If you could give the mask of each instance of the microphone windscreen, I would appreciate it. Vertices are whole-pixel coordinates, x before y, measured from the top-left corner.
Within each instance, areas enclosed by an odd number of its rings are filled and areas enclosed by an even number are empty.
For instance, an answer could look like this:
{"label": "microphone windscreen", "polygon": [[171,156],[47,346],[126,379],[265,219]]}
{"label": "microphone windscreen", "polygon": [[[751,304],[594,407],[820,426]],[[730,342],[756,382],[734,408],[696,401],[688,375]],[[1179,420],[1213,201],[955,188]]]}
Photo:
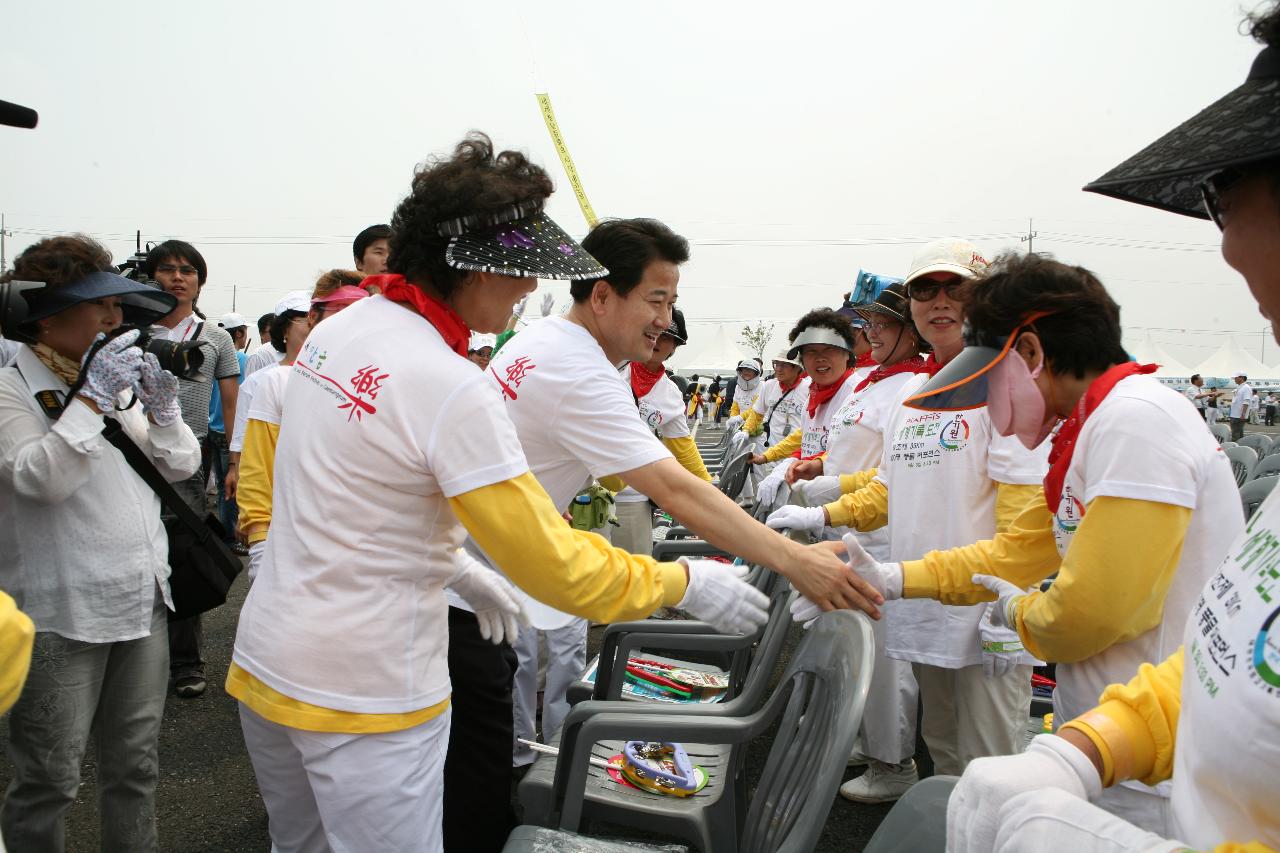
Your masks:
{"label": "microphone windscreen", "polygon": [[5,101],[0,100],[0,125],[24,128],[35,128],[38,121],[38,116],[35,110]]}

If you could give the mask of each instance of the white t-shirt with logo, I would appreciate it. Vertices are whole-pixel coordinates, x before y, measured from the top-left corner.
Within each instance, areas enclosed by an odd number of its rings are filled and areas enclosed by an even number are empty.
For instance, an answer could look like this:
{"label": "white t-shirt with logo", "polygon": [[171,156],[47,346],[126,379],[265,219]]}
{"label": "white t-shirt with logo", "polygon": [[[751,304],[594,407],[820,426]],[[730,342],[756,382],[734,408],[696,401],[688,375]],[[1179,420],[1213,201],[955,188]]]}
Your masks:
{"label": "white t-shirt with logo", "polygon": [[[493,400],[504,408],[513,423],[530,469],[558,509],[564,512],[575,496],[595,479],[628,471],[672,456],[636,412],[636,404],[630,388],[587,329],[560,316],[543,319],[509,339],[491,361],[485,373]],[[524,595],[524,605],[534,627],[545,630],[561,627],[576,619]],[[478,556],[485,557],[472,540],[466,547]]]}
{"label": "white t-shirt with logo", "polygon": [[1186,620],[1205,582],[1223,560],[1229,543],[1243,528],[1243,515],[1238,492],[1228,459],[1196,413],[1174,392],[1149,375],[1136,375],[1120,380],[1083,424],[1064,482],[1064,489],[1054,523],[1054,533],[1059,553],[1065,556],[1089,504],[1098,497],[1115,497],[1169,504],[1192,509],[1179,563],[1167,592],[1161,624],[1137,637],[1117,644],[1084,661],[1058,664],[1054,701],[1056,718],[1066,722],[1093,708],[1106,685],[1128,681],[1143,662],[1160,662],[1175,651],[1182,640]]}
{"label": "white t-shirt with logo", "polygon": [[1187,618],[1183,642],[1185,658],[1171,788],[1174,837],[1198,849],[1208,849],[1226,840],[1257,840],[1273,849],[1280,849],[1280,825],[1275,816],[1280,797],[1280,638],[1280,492],[1272,492],[1227,550],[1228,558],[1211,574]]}
{"label": "white t-shirt with logo", "polygon": [[733,397],[731,403],[737,405],[739,414],[745,418],[746,413],[750,410],[754,401],[761,390],[763,383],[758,375],[749,388],[744,386],[743,380],[739,377],[736,382]]}
{"label": "white t-shirt with logo", "polygon": [[[680,388],[665,374],[653,386],[636,404],[641,421],[659,438],[676,439],[688,437],[691,433]],[[649,499],[628,485],[614,497],[619,502],[638,502]],[[623,381],[630,389],[631,365],[629,362],[620,372]]]}
{"label": "white t-shirt with logo", "polygon": [[229,452],[242,452],[245,432],[254,395],[260,382],[266,374],[262,371],[258,371],[244,380],[238,390],[236,413],[232,434],[229,443]]}
{"label": "white t-shirt with logo", "polygon": [[1238,385],[1233,395],[1230,406],[1230,418],[1239,418],[1243,417],[1245,407],[1251,407],[1254,394],[1253,389],[1247,382]]}
{"label": "white t-shirt with logo", "polygon": [[[899,406],[885,441],[885,451],[876,477],[888,486],[890,557],[895,561],[920,559],[927,552],[972,544],[995,535],[996,482],[1019,485],[1040,485],[1047,470],[1048,440],[1031,452],[1015,437],[1002,437],[993,429],[986,407],[956,412],[926,411]],[[958,668],[982,663],[978,628],[987,608],[980,606],[953,606],[926,599],[896,600],[886,622],[886,653],[893,658],[948,668]],[[917,374],[900,388],[900,400],[905,400],[927,380],[926,374]]]}
{"label": "white t-shirt with logo", "polygon": [[836,391],[832,397],[819,405],[812,416],[808,412],[808,400],[811,387],[807,390],[801,404],[802,408],[801,419],[802,440],[800,450],[801,458],[808,459],[818,456],[828,450],[832,418],[851,397],[858,382],[856,375],[850,375]]}
{"label": "white t-shirt with logo", "polygon": [[807,404],[809,388],[812,379],[804,375],[789,392],[784,392],[777,378],[767,380],[763,385],[752,406],[752,410],[758,413],[767,423],[767,438],[765,446],[771,446],[781,441],[801,427],[803,415]]}
{"label": "white t-shirt with logo", "polygon": [[283,410],[284,395],[289,379],[293,372],[292,366],[275,365],[254,375],[259,378],[249,405],[247,418],[274,424],[280,424]]}
{"label": "white t-shirt with logo", "polygon": [[442,585],[456,573],[454,553],[466,534],[447,504],[447,498],[517,477],[528,470],[514,427],[476,366],[451,350],[427,319],[378,295],[358,302],[313,330],[288,382],[275,465],[272,525],[264,562],[241,612],[234,653],[235,662],[267,685],[289,697],[331,709],[363,713],[403,713],[429,707],[449,697],[447,618]]}

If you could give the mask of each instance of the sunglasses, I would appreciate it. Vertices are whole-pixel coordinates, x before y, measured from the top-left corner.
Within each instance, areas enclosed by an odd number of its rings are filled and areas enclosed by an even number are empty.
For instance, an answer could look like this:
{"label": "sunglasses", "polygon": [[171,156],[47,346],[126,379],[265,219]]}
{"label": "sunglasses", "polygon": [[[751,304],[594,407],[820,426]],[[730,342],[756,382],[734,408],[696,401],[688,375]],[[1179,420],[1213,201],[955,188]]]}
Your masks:
{"label": "sunglasses", "polygon": [[1221,202],[1222,196],[1240,181],[1245,176],[1245,172],[1236,168],[1227,168],[1214,173],[1200,183],[1199,188],[1204,207],[1210,218],[1221,231],[1224,226]]}
{"label": "sunglasses", "polygon": [[963,295],[967,280],[962,278],[957,278],[950,281],[940,281],[932,279],[921,279],[910,283],[908,287],[908,294],[912,300],[920,302],[929,302],[935,299],[940,291],[945,290],[946,295],[949,299],[960,301]]}
{"label": "sunglasses", "polygon": [[157,266],[156,271],[160,273],[172,274],[175,273],[180,273],[187,276],[196,275],[199,271],[193,266],[185,265],[162,264]]}

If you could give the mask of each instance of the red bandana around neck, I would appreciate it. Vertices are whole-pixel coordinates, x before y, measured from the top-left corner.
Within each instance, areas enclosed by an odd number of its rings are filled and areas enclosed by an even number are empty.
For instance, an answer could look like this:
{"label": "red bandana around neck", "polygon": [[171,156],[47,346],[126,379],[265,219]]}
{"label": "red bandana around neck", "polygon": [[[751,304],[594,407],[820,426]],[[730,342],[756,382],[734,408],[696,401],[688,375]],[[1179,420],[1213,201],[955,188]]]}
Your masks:
{"label": "red bandana around neck", "polygon": [[1085,422],[1120,381],[1131,376],[1154,373],[1159,367],[1155,364],[1140,365],[1130,361],[1112,367],[1092,382],[1077,404],[1071,417],[1065,420],[1052,440],[1052,447],[1049,457],[1049,470],[1044,480],[1044,490],[1046,502],[1051,511],[1056,514],[1060,504],[1065,481],[1065,477],[1074,453],[1076,441]]}
{"label": "red bandana around neck", "polygon": [[810,417],[814,417],[819,406],[828,401],[834,396],[855,369],[851,366],[833,383],[824,387],[820,387],[815,384],[810,384],[807,410]]}
{"label": "red bandana around neck", "polygon": [[930,352],[924,362],[919,372],[924,373],[930,376],[934,376],[941,370],[944,365],[937,360],[935,353]]}
{"label": "red bandana around neck", "polygon": [[405,305],[428,320],[436,329],[450,348],[463,358],[467,356],[471,333],[464,321],[453,309],[443,302],[429,295],[420,288],[409,283],[401,274],[385,274],[364,278],[361,287],[371,284],[381,288],[383,296],[395,302]]}
{"label": "red bandana around neck", "polygon": [[783,384],[780,380],[779,383],[779,389],[785,394],[796,388],[807,375],[807,374],[801,371],[790,385]]}
{"label": "red bandana around neck", "polygon": [[926,363],[921,356],[917,355],[890,366],[879,366],[868,375],[855,387],[854,392],[856,393],[871,385],[891,376],[902,373],[918,373],[924,370]]}
{"label": "red bandana around neck", "polygon": [[856,356],[853,366],[855,369],[859,369],[867,367],[876,367],[877,365],[870,351],[869,351],[860,355]]}
{"label": "red bandana around neck", "polygon": [[665,374],[665,371],[661,368],[655,371],[651,371],[642,363],[634,361],[630,363],[630,382],[633,393],[637,400],[645,397]]}

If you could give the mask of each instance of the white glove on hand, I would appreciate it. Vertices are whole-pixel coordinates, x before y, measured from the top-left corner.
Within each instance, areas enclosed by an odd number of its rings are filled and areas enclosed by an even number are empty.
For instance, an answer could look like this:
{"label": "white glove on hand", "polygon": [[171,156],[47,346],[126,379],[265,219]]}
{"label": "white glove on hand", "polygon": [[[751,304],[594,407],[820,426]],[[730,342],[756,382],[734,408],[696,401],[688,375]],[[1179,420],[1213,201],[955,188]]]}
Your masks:
{"label": "white glove on hand", "polygon": [[1027,595],[1026,591],[1010,582],[992,575],[980,574],[974,574],[971,579],[972,583],[983,586],[997,595],[998,599],[990,609],[990,619],[994,625],[1011,629],[1016,627],[1015,615],[1017,610],[1018,600]]}
{"label": "white glove on hand", "polygon": [[1145,853],[1181,853],[1190,847],[1183,842],[1166,839],[1138,827],[1090,803],[1056,788],[1046,788],[1019,794],[1000,807],[994,851],[1067,850],[1082,853],[1129,853],[1136,850]]}
{"label": "white glove on hand", "polygon": [[140,366],[139,380],[132,385],[136,395],[146,411],[158,426],[169,426],[181,419],[181,411],[178,399],[178,378],[162,368],[155,355],[146,352]]}
{"label": "white glove on hand", "polygon": [[1000,826],[999,815],[1002,805],[1017,795],[1034,789],[1057,788],[1083,800],[1097,798],[1102,790],[1100,777],[1088,757],[1065,740],[1054,735],[1037,735],[1022,755],[980,758],[969,764],[949,800],[947,816],[947,850],[953,853],[974,853],[991,851]]}
{"label": "white glove on hand", "polygon": [[884,596],[885,601],[900,599],[903,594],[903,575],[901,562],[880,563],[869,555],[853,533],[847,533],[842,540],[846,546],[847,556],[846,561],[851,568]]}
{"label": "white glove on hand", "polygon": [[825,526],[825,513],[823,507],[806,507],[791,505],[787,505],[776,510],[769,515],[766,521],[767,526],[776,530],[784,530],[788,529],[799,532],[807,532],[816,536],[821,534]]}
{"label": "white glove on hand", "polygon": [[752,633],[768,620],[769,598],[745,581],[748,569],[745,565],[727,564],[709,560],[692,560],[682,557],[678,561],[688,569],[689,580],[685,595],[677,606],[725,633]]}
{"label": "white glove on hand", "polygon": [[[142,350],[133,346],[141,333],[136,330],[122,335],[105,344],[93,357],[89,363],[79,395],[92,400],[104,414],[114,409],[119,393],[131,388],[139,381],[143,356]],[[105,336],[100,334],[95,342]]]}
{"label": "white glove on hand", "polygon": [[459,549],[455,554],[455,562],[460,570],[447,585],[471,607],[477,618],[481,636],[497,646],[504,641],[514,643],[518,637],[520,625],[528,625],[529,621],[520,601],[515,596],[510,582],[463,551]]}
{"label": "white glove on hand", "polygon": [[1024,661],[1024,646],[1018,633],[1010,628],[993,624],[993,616],[1000,609],[997,601],[988,605],[986,613],[979,625],[984,676],[988,678],[994,678],[1004,676]]}
{"label": "white glove on hand", "polygon": [[781,461],[757,486],[756,493],[758,502],[767,506],[773,506],[780,489],[785,483],[785,476],[786,472],[794,462],[794,458],[789,458]]}
{"label": "white glove on hand", "polygon": [[791,603],[790,609],[794,623],[803,623],[806,630],[812,622],[823,612],[820,607],[802,595],[798,595]]}
{"label": "white glove on hand", "polygon": [[726,430],[731,432],[740,429],[744,422],[744,417],[735,415],[730,417],[726,422]]}
{"label": "white glove on hand", "polygon": [[251,584],[257,575],[265,552],[266,544],[266,540],[264,539],[249,546],[248,576]]}

